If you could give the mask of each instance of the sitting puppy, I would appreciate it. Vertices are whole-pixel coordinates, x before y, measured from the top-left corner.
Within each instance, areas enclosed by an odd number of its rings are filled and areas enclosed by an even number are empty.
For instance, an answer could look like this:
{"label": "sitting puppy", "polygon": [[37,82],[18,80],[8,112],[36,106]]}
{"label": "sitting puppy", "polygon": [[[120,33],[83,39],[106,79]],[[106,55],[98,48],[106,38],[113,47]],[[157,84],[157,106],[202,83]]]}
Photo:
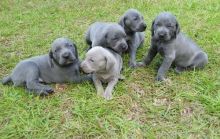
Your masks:
{"label": "sitting puppy", "polygon": [[91,77],[87,76],[80,76],[79,65],[78,55],[76,47],[74,43],[70,40],[66,38],[57,38],[52,44],[51,50],[50,50],[49,54],[33,57],[22,61],[18,63],[10,75],[4,78],[2,82],[4,84],[6,84],[10,82],[13,82],[14,86],[26,85],[27,90],[35,92],[38,95],[47,95],[50,93],[54,92],[52,88],[46,85],[40,83],[40,80],[46,83],[53,83],[76,82],[80,82],[86,80],[91,80]]}
{"label": "sitting puppy", "polygon": [[[93,81],[96,88],[97,92],[98,95],[102,95],[104,98],[108,100],[112,98],[112,91],[117,82],[120,77],[120,72],[122,68],[122,60],[121,56],[112,50],[98,46],[91,48],[86,54],[86,57],[84,61],[81,63],[81,67],[85,73],[93,73]],[[104,91],[102,84],[102,82],[104,83],[108,83],[106,90]]]}
{"label": "sitting puppy", "polygon": [[143,62],[142,62],[137,65],[142,66],[149,65],[158,52],[163,56],[163,60],[162,64],[159,69],[157,75],[156,80],[160,81],[165,79],[164,76],[165,76],[165,72],[169,69],[172,63],[174,63],[176,67],[176,72],[180,73],[180,72],[185,70],[188,69],[198,68],[202,68],[208,63],[208,59],[207,54],[202,51],[191,39],[187,38],[184,34],[180,32],[180,27],[175,17],[175,16],[168,12],[164,12],[159,14],[153,22],[152,25],[152,33],[151,46],[147,56],[144,58]]}
{"label": "sitting puppy", "polygon": [[124,14],[120,19],[119,23],[124,29],[126,33],[127,37],[128,50],[130,55],[129,64],[130,67],[136,67],[136,52],[138,47],[142,44],[143,44],[144,40],[145,37],[144,32],[147,26],[145,22],[144,21],[143,17],[140,12],[134,9],[129,9],[129,10],[124,13]]}
{"label": "sitting puppy", "polygon": [[91,25],[86,33],[86,41],[89,46],[90,44],[90,48],[95,46],[99,46],[106,47],[110,48],[118,53],[122,53],[122,52],[127,50],[128,47],[126,41],[126,35],[123,28],[119,25],[116,23],[108,23],[100,22],[96,22]]}

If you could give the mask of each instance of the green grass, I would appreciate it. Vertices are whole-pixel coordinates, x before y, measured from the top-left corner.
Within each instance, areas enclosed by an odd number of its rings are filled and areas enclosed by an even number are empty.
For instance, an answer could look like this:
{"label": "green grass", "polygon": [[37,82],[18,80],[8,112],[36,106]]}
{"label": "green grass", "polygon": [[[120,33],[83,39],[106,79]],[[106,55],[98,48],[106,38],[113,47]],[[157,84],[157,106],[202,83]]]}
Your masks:
{"label": "green grass", "polygon": [[87,47],[84,38],[84,33],[90,24],[96,21],[108,21],[117,22],[122,14],[129,8],[136,8],[143,14],[148,26],[146,33],[146,40],[143,47],[139,49],[137,59],[141,60],[149,48],[150,40],[150,29],[151,23],[155,16],[162,11],[170,11],[176,15],[182,30],[184,32],[199,44],[203,50],[207,52],[209,57],[209,63],[204,70],[198,70],[186,72],[180,75],[176,75],[172,69],[166,74],[170,81],[163,83],[158,83],[154,81],[158,64],[160,64],[160,56],[157,56],[149,67],[132,70],[128,68],[128,55],[124,55],[124,68],[123,73],[126,78],[124,81],[120,81],[114,89],[113,100],[106,101],[102,98],[97,97],[96,92],[93,85],[88,83],[78,84],[68,84],[64,91],[58,91],[49,97],[43,98],[33,96],[26,93],[24,88],[20,87],[4,86],[0,85],[0,138],[4,139],[9,138],[124,138],[209,138],[220,138],[220,73],[219,69],[220,65],[220,33],[219,29],[220,17],[220,4],[218,0],[185,0],[181,1],[165,0],[161,1],[129,0],[123,0],[119,1],[113,0],[56,0],[52,1],[48,0],[35,0],[30,1],[24,0],[0,0],[0,77],[9,74],[18,61],[33,56],[48,53],[52,41],[58,37],[64,36],[68,37],[76,42],[82,60],[85,53],[83,49]]}

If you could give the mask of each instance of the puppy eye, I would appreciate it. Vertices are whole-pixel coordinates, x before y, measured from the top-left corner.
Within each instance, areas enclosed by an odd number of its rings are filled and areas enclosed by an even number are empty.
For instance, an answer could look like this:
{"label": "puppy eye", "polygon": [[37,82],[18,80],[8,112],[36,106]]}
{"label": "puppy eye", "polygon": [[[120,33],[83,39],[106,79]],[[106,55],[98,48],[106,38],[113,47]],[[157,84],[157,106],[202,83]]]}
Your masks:
{"label": "puppy eye", "polygon": [[172,28],[174,26],[170,25],[167,25],[168,28]]}
{"label": "puppy eye", "polygon": [[138,17],[135,17],[134,19],[135,21],[138,20]]}
{"label": "puppy eye", "polygon": [[158,23],[157,22],[156,26],[162,26],[162,24]]}
{"label": "puppy eye", "polygon": [[90,62],[94,62],[94,60],[93,59],[89,59]]}
{"label": "puppy eye", "polygon": [[54,50],[56,51],[54,52],[58,52],[60,49],[60,48],[58,48]]}
{"label": "puppy eye", "polygon": [[114,38],[111,40],[118,40],[118,38]]}

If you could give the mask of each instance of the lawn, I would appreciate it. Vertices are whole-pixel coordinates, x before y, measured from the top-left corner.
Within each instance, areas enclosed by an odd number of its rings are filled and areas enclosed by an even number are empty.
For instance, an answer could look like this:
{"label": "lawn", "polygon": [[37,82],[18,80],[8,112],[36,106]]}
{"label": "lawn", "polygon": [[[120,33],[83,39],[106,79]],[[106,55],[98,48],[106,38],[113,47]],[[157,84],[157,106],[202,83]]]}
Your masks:
{"label": "lawn", "polygon": [[[161,57],[158,55],[149,67],[145,68],[130,69],[128,66],[128,55],[123,56],[124,64],[123,75],[127,78],[123,81],[120,81],[115,88],[112,100],[107,101],[97,96],[93,84],[88,83],[78,84],[68,84],[62,88],[57,88],[54,94],[44,98],[28,95],[23,87],[4,86],[0,84],[0,138],[4,139],[11,138],[56,138],[60,139],[67,138],[139,138],[165,138],[169,139],[174,138],[220,138],[220,44],[220,4],[218,0],[185,0],[181,1],[165,0],[73,0],[0,0],[0,78],[10,73],[13,68],[20,60],[34,56],[48,53],[52,41],[57,38],[63,36],[72,39],[77,45],[81,60],[84,58],[86,45],[84,38],[84,34],[89,25],[96,21],[118,22],[121,15],[129,8],[136,8],[143,14],[148,26],[144,46],[138,50],[137,58],[139,62],[148,50],[151,36],[150,33],[151,24],[156,15],[163,11],[169,11],[176,15],[180,24],[181,30],[189,36],[200,45],[203,50],[208,53],[209,59],[209,64],[202,70],[187,71],[177,76],[172,68],[167,74],[168,81],[163,83],[155,82],[155,78],[158,66],[161,62]],[[53,87],[56,88],[56,84],[52,84]]]}

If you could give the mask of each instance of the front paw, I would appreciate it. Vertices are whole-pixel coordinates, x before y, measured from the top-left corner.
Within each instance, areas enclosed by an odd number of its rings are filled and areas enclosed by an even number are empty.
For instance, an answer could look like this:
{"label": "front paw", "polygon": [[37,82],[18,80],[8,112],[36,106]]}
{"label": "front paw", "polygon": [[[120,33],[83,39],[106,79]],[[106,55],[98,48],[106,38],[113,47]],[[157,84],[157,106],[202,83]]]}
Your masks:
{"label": "front paw", "polygon": [[105,92],[103,95],[103,97],[107,100],[113,99],[112,98],[112,94],[110,93]]}
{"label": "front paw", "polygon": [[165,81],[165,77],[163,76],[157,75],[156,77],[156,81]]}
{"label": "front paw", "polygon": [[129,67],[132,68],[136,68],[137,66],[136,62],[129,62]]}
{"label": "front paw", "polygon": [[46,96],[50,94],[54,93],[54,89],[48,86],[49,87],[46,87],[41,90],[39,90],[38,94],[41,96]]}
{"label": "front paw", "polygon": [[97,95],[100,96],[102,96],[104,94],[104,90],[102,89],[98,89],[97,91]]}
{"label": "front paw", "polygon": [[148,66],[143,62],[139,62],[135,65],[138,67],[143,67]]}

